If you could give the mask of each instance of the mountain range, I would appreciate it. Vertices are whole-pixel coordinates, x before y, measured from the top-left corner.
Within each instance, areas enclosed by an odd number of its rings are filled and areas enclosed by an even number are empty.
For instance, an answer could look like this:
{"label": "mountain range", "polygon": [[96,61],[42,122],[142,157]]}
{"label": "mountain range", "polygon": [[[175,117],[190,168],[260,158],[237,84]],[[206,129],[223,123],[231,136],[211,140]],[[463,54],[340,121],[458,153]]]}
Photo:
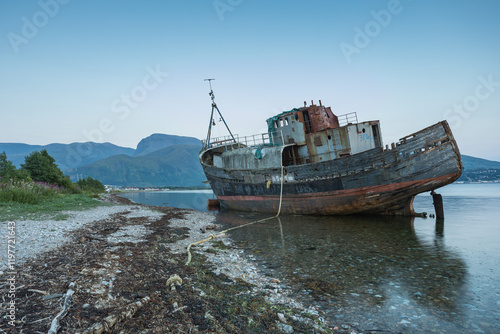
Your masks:
{"label": "mountain range", "polygon": [[[0,143],[0,153],[5,152],[9,160],[19,167],[29,153],[45,149],[55,160],[61,170],[75,181],[80,178],[90,176],[99,180],[105,185],[147,187],[205,187],[202,182],[206,180],[198,158],[198,154],[201,148],[201,141],[197,138],[163,134],[154,134],[139,141],[136,149],[118,146],[110,143],[96,143],[92,142],[64,144],[32,145],[17,143]],[[464,166],[464,172],[459,181],[475,182],[500,180],[500,162],[487,160],[465,155],[461,155]]]}
{"label": "mountain range", "polygon": [[8,160],[18,167],[23,163],[26,156],[32,152],[45,149],[55,160],[60,169],[74,181],[89,176],[100,180],[103,184],[119,186],[154,187],[205,187],[202,182],[206,179],[198,159],[198,155],[202,145],[198,138],[161,134],[154,134],[139,141],[136,149],[118,146],[110,143],[97,143],[91,142],[64,144],[32,145],[17,143],[0,143],[0,152],[5,152]]}

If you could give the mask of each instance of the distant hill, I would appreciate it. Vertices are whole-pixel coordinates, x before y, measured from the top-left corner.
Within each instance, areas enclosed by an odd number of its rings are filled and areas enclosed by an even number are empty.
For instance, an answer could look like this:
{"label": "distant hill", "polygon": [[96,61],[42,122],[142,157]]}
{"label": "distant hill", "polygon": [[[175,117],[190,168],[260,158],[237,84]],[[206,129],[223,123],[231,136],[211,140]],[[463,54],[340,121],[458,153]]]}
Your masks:
{"label": "distant hill", "polygon": [[[42,149],[44,147],[41,145],[32,145],[20,143],[0,143],[0,152],[5,152],[8,157],[14,155],[26,153],[26,154],[33,151]],[[8,159],[11,160],[12,162],[12,159]]]}
{"label": "distant hill", "polygon": [[60,144],[56,143],[47,145],[32,145],[20,143],[0,143],[0,153],[5,151],[8,158],[16,167],[20,167],[27,155],[34,151],[39,151],[45,149],[55,160],[60,169],[64,172],[69,169],[72,169],[90,164],[97,161],[116,155],[138,156],[148,154],[160,149],[175,145],[185,144],[194,145],[201,145],[201,141],[197,138],[163,134],[154,134],[141,140],[136,149],[118,146],[110,143],[100,143],[88,142],[82,143]]}
{"label": "distant hill", "polygon": [[0,143],[0,152],[5,152],[9,160],[18,167],[23,163],[26,156],[34,151],[39,151],[45,149],[55,160],[60,169],[64,172],[69,169],[89,164],[108,157],[121,154],[130,155],[134,154],[135,150],[131,148],[122,147],[109,143],[101,143],[88,142],[84,143],[59,144],[57,143],[46,145],[33,145],[13,143]]}
{"label": "distant hill", "polygon": [[201,148],[201,143],[198,145],[173,145],[153,152],[149,154],[138,156],[134,156],[120,155],[107,158],[91,164],[67,171],[72,175],[92,176],[107,185],[124,186],[149,187],[171,186],[184,187],[203,186],[202,182],[206,179],[198,159],[198,154]]}
{"label": "distant hill", "polygon": [[500,162],[483,159],[465,155],[462,155],[462,161],[464,165],[465,169],[469,170],[480,169],[500,169]]}
{"label": "distant hill", "polygon": [[201,149],[201,142],[198,138],[179,136],[174,135],[158,134],[154,134],[150,136],[141,140],[137,146],[134,155],[137,156],[145,155],[170,146],[177,145],[200,145]]}
{"label": "distant hill", "polygon": [[64,171],[75,167],[89,164],[106,158],[111,156],[123,154],[128,155],[134,154],[135,150],[131,148],[117,146],[110,143],[101,143],[88,142],[84,143],[60,144],[49,144],[44,147],[50,155],[54,157],[60,168]]}
{"label": "distant hill", "polygon": [[24,161],[25,156],[34,151],[38,151],[43,149],[43,145],[33,145],[18,143],[0,143],[0,153],[5,152],[7,156],[7,159],[11,161],[16,167],[20,167],[20,164],[25,162]]}
{"label": "distant hill", "polygon": [[17,143],[0,143],[0,151],[7,153],[7,159],[11,161],[18,167],[23,163],[26,156],[32,152],[46,149],[51,156],[55,158],[57,164],[61,170],[75,181],[79,178],[90,176],[98,179],[105,184],[121,186],[155,187],[160,186],[177,186],[181,187],[202,186],[205,177],[198,159],[198,154],[201,148],[201,141],[197,138],[163,134],[154,134],[141,140],[135,149],[117,146],[109,143],[96,143],[92,142],[82,143],[37,145],[32,145]]}
{"label": "distant hill", "polygon": [[471,182],[489,182],[500,181],[500,162],[483,159],[469,156],[465,155],[462,155],[462,161],[464,166],[464,170],[462,175],[458,181]]}

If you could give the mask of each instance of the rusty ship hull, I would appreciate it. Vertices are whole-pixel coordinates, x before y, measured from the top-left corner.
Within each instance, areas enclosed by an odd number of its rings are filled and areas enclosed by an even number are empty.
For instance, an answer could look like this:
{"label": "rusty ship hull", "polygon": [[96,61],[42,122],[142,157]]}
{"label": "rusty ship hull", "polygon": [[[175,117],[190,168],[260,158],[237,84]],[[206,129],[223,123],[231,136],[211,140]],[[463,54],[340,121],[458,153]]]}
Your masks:
{"label": "rusty ship hull", "polygon": [[[276,155],[275,163],[261,163],[262,158],[256,158],[257,148],[250,149],[245,145],[234,141],[205,148],[200,153],[200,160],[207,179],[222,207],[237,210],[276,213],[326,215],[369,214],[416,215],[413,206],[413,199],[417,194],[433,190],[453,182],[459,178],[463,168],[457,144],[446,121],[443,121],[403,138],[396,144],[383,148],[381,142],[373,144],[375,147],[353,154],[345,154],[345,144],[335,157],[328,159],[300,158],[297,143],[282,136],[281,145],[273,150],[268,149],[267,160],[272,159],[272,154]],[[311,151],[310,143],[332,140],[338,135],[332,129],[323,131],[311,132],[305,135],[307,150]],[[217,164],[213,160],[219,155],[223,157],[225,162]],[[378,126],[378,123],[370,122],[368,126]],[[372,137],[379,130],[373,128]],[[334,130],[342,128],[338,126],[333,126]],[[337,138],[337,142],[342,142],[342,138]]]}

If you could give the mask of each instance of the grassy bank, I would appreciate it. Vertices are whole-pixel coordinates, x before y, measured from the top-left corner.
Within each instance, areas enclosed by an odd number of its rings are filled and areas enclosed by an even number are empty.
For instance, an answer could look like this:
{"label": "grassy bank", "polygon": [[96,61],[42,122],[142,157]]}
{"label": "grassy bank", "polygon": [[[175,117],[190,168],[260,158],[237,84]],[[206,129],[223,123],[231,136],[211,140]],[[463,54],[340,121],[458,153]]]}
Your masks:
{"label": "grassy bank", "polygon": [[14,177],[12,178],[0,178],[0,221],[31,220],[41,220],[45,219],[60,220],[68,217],[60,211],[77,210],[83,210],[105,204],[93,198],[95,193],[105,190],[100,182],[89,178],[80,181],[76,184],[70,182],[65,186],[43,182],[34,181],[29,177],[23,179]]}
{"label": "grassy bank", "polygon": [[92,195],[85,193],[81,193],[79,194],[60,194],[41,199],[36,204],[22,203],[12,201],[4,202],[0,202],[0,221],[40,220],[50,219],[51,220],[63,220],[67,218],[67,214],[62,213],[62,211],[84,210],[99,206],[108,205],[92,197]]}

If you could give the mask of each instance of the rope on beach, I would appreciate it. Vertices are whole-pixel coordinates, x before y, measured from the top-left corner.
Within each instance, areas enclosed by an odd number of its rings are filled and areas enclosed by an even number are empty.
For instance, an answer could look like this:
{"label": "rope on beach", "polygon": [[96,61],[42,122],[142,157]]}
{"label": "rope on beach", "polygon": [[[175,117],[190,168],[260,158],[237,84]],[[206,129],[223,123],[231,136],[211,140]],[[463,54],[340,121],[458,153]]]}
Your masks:
{"label": "rope on beach", "polygon": [[207,238],[202,240],[189,244],[187,248],[188,258],[186,264],[187,265],[191,262],[192,254],[191,256],[190,248],[193,246],[206,242],[215,238],[215,235],[210,233],[209,238]]}
{"label": "rope on beach", "polygon": [[190,264],[192,257],[190,250],[192,246],[198,245],[205,242],[209,241],[215,238],[222,237],[228,232],[237,229],[251,225],[259,223],[276,218],[280,215],[282,204],[283,191],[284,175],[284,167],[282,164],[281,169],[281,176],[280,197],[278,211],[275,216],[269,217],[255,221],[242,225],[230,228],[220,232],[218,235],[210,234],[208,238],[189,244],[187,248],[188,257],[186,265]]}

